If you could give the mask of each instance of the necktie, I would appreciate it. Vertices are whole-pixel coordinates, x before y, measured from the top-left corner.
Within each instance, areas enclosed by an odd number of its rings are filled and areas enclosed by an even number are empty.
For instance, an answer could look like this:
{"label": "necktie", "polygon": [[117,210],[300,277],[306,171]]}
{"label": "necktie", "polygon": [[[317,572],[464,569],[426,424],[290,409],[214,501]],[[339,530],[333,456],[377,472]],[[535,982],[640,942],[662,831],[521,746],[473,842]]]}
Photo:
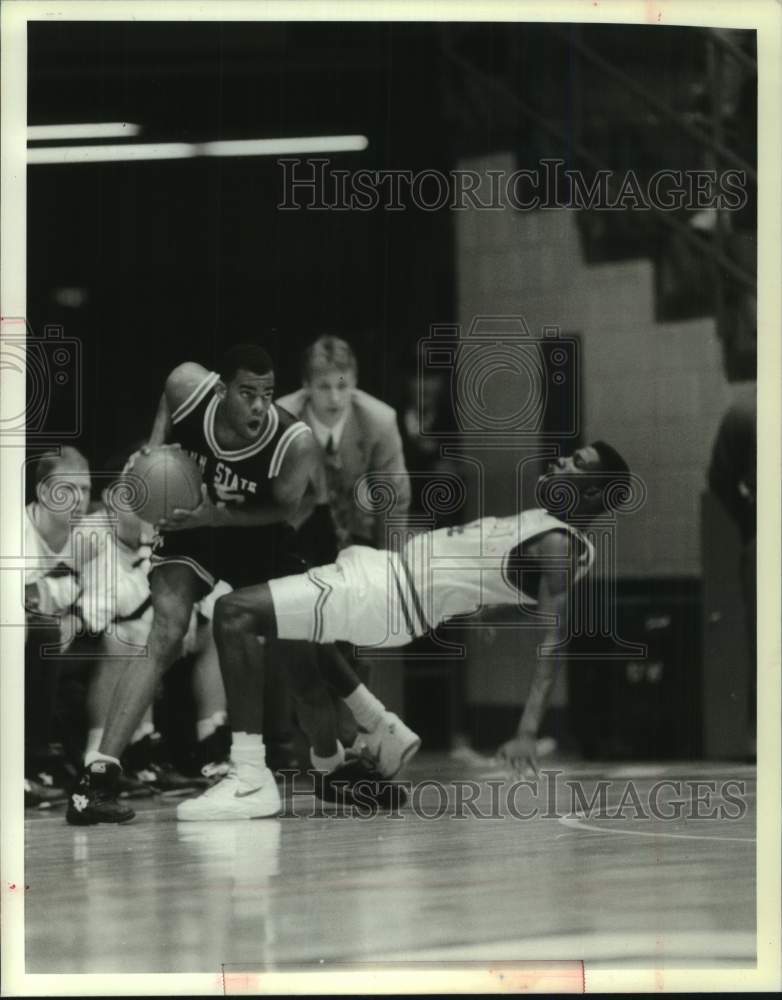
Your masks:
{"label": "necktie", "polygon": [[342,490],[340,478],[341,464],[337,451],[333,435],[330,435],[325,447],[325,466],[329,505],[334,523],[336,532],[338,549],[342,549],[350,544],[350,510],[349,501]]}

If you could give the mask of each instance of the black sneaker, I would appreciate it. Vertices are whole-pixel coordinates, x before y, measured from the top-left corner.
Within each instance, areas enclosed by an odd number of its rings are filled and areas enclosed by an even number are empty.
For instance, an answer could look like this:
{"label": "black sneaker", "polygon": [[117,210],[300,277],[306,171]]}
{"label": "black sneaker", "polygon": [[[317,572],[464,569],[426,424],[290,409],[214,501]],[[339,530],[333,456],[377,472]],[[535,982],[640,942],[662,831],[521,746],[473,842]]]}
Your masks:
{"label": "black sneaker", "polygon": [[118,794],[120,798],[147,798],[152,797],[158,792],[151,782],[154,778],[151,772],[143,772],[139,773],[129,772],[123,769],[120,774],[118,785]]}
{"label": "black sneaker", "polygon": [[268,767],[275,773],[282,771],[305,769],[306,753],[301,753],[296,740],[292,739],[281,741],[271,739],[266,743],[266,757]]}
{"label": "black sneaker", "polygon": [[45,784],[34,778],[24,777],[24,802],[25,808],[37,808],[46,809],[52,805],[66,800],[68,794],[61,788],[55,787],[50,784]]}
{"label": "black sneaker", "polygon": [[128,806],[118,801],[121,767],[111,762],[100,760],[94,762],[84,769],[76,786],[69,797],[66,819],[70,825],[94,825],[100,823],[124,823],[134,819],[135,813]]}
{"label": "black sneaker", "polygon": [[206,778],[199,776],[188,776],[181,773],[167,760],[162,737],[156,732],[133,743],[127,748],[122,757],[123,768],[143,782],[154,791],[170,795],[178,795],[206,787],[209,783]]}
{"label": "black sneaker", "polygon": [[175,796],[185,794],[192,791],[208,787],[210,780],[202,776],[185,775],[167,761],[151,763],[149,769],[153,775],[151,783],[152,787],[164,795]]}
{"label": "black sneaker", "polygon": [[141,739],[129,744],[121,756],[122,767],[125,772],[136,774],[146,771],[152,762],[153,756],[153,747],[151,737],[147,735]]}
{"label": "black sneaker", "polygon": [[[60,800],[64,801],[68,795],[65,784],[56,779],[55,775],[45,769],[41,768],[26,775],[27,779],[39,788],[44,790],[48,799],[52,801]],[[68,786],[68,788],[72,787],[75,782],[71,781]]]}
{"label": "black sneaker", "polygon": [[65,800],[77,781],[77,771],[66,758],[61,745],[57,744],[49,744],[45,749],[25,761],[25,777],[34,785],[45,791],[44,799],[51,801]]}
{"label": "black sneaker", "polygon": [[221,725],[212,734],[196,743],[192,753],[193,759],[192,770],[197,775],[212,780],[216,780],[226,775],[230,768],[230,755],[232,740],[230,727],[226,725]]}
{"label": "black sneaker", "polygon": [[363,756],[346,762],[328,774],[316,771],[315,786],[315,795],[323,801],[332,802],[339,805],[384,810],[392,810],[404,806],[408,799],[407,791],[401,783],[385,779]]}

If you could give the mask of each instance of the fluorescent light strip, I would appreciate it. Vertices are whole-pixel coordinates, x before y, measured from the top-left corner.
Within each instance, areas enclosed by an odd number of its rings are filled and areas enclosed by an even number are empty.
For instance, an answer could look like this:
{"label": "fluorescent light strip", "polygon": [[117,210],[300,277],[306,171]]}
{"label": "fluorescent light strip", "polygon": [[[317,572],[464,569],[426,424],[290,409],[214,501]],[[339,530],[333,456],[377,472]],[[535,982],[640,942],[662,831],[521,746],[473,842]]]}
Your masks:
{"label": "fluorescent light strip", "polygon": [[308,153],[361,151],[366,149],[369,144],[367,137],[362,135],[342,135],[340,136],[322,136],[270,139],[215,141],[202,144],[199,151],[201,155],[214,156],[254,156]]}
{"label": "fluorescent light strip", "polygon": [[41,147],[30,148],[27,152],[27,164],[71,164],[95,162],[115,162],[139,160],[179,159],[200,156],[279,156],[289,154],[362,151],[368,148],[369,142],[366,136],[358,135],[299,137],[282,139],[236,140],[207,142],[201,144],[179,143],[141,143],[120,145]]}
{"label": "fluorescent light strip", "polygon": [[139,134],[140,126],[134,123],[118,122],[45,125],[27,126],[27,141],[71,139],[93,139],[100,138],[133,137]]}
{"label": "fluorescent light strip", "polygon": [[142,143],[137,144],[90,146],[40,147],[27,149],[27,164],[75,164],[93,162],[175,159],[188,158],[196,156],[196,147],[188,143]]}

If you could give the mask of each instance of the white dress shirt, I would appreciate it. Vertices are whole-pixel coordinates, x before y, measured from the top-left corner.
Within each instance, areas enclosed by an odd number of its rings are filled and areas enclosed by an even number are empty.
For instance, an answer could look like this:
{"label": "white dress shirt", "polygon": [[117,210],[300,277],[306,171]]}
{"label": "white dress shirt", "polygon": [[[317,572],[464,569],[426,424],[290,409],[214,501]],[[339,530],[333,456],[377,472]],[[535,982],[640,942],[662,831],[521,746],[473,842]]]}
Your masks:
{"label": "white dress shirt", "polygon": [[333,442],[334,450],[338,449],[344,429],[349,413],[347,409],[332,427],[327,426],[318,419],[313,412],[312,407],[308,404],[306,408],[305,419],[310,426],[316,439],[323,449],[326,450],[330,438]]}

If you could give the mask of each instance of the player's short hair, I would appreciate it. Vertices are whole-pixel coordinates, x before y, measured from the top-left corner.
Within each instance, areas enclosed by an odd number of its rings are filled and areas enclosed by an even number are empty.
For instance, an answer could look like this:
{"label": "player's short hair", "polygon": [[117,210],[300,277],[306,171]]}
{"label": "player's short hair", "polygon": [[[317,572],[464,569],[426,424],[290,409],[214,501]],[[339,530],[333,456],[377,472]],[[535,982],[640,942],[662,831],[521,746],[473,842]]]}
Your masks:
{"label": "player's short hair", "polygon": [[263,347],[257,344],[247,343],[242,343],[233,346],[226,351],[222,358],[218,367],[218,371],[223,382],[229,383],[240,369],[245,370],[257,375],[262,375],[272,372],[274,367],[271,357]]}
{"label": "player's short hair", "polygon": [[37,488],[39,484],[55,472],[58,467],[74,460],[79,463],[86,463],[86,458],[73,446],[66,445],[56,449],[50,449],[40,455],[35,463],[33,473],[33,485]]}
{"label": "player's short hair", "polygon": [[633,494],[629,467],[627,463],[615,448],[603,441],[596,441],[591,443],[591,447],[597,452],[601,462],[600,504],[605,511],[616,512],[626,510],[625,506]]}
{"label": "player's short hair", "polygon": [[302,362],[302,379],[307,382],[317,370],[334,368],[342,372],[351,371],[357,375],[358,367],[355,355],[351,347],[345,340],[330,334],[320,336],[305,349]]}

